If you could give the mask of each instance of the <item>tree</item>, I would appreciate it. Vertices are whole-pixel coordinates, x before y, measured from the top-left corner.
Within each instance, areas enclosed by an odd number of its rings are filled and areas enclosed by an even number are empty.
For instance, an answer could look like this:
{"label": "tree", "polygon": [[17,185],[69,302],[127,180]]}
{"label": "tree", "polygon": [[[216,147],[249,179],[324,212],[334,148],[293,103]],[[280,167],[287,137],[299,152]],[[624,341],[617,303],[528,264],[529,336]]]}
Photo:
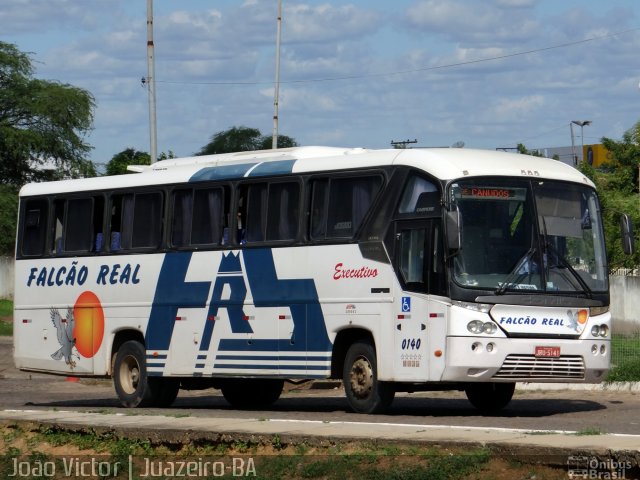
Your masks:
{"label": "tree", "polygon": [[544,156],[540,151],[536,150],[528,150],[523,143],[519,143],[516,148],[517,148],[518,153],[523,154],[539,157],[544,157]]}
{"label": "tree", "polygon": [[[226,153],[271,149],[272,143],[272,136],[263,136],[258,129],[243,126],[237,127],[234,126],[224,131],[221,131],[213,135],[210,142],[201,149],[196,155],[205,155]],[[285,135],[278,136],[278,147],[282,148],[298,146],[297,142],[292,138]]]}
{"label": "tree", "polygon": [[151,165],[151,160],[150,155],[146,152],[139,151],[134,148],[127,148],[113,156],[106,166],[106,175],[118,175],[130,173],[132,172],[127,171],[127,166],[132,165]]}
{"label": "tree", "polygon": [[[31,59],[27,53],[22,52],[13,44],[0,42],[0,182],[19,186],[27,182],[54,178],[88,176],[95,175],[95,170],[90,161],[85,158],[91,148],[84,140],[84,135],[91,129],[95,104],[93,96],[87,91],[67,84],[33,78],[34,70]],[[57,171],[45,170],[42,166],[52,164]]]}
{"label": "tree", "polygon": [[[106,175],[117,175],[133,173],[133,172],[126,170],[129,165],[151,165],[151,158],[149,153],[137,150],[134,148],[128,148],[112,156],[114,157],[106,164]],[[158,161],[169,159],[176,158],[173,151],[169,150],[168,152],[161,152],[158,156]]]}
{"label": "tree", "polygon": [[623,254],[619,220],[622,213],[629,214],[636,229],[636,237],[640,223],[640,195],[638,191],[638,162],[640,158],[640,121],[635,126],[624,134],[622,140],[618,141],[606,137],[601,139],[602,144],[612,153],[613,160],[611,164],[604,165],[599,169],[595,169],[586,162],[582,162],[579,166],[580,171],[590,178],[596,185],[602,207],[606,246],[610,269],[623,268],[636,268],[640,263],[640,252],[638,248],[634,255],[630,256]]}

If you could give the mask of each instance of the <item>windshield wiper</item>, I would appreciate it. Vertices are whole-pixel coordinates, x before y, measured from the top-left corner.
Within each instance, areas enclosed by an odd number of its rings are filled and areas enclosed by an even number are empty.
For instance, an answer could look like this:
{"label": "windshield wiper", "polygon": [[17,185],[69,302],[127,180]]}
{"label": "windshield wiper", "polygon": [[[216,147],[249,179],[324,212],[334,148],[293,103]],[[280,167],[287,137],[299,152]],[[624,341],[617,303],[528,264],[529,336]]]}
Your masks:
{"label": "windshield wiper", "polygon": [[513,270],[509,273],[503,282],[494,292],[497,295],[503,295],[509,286],[518,284],[525,276],[531,273],[530,268],[527,272],[519,273],[522,268],[526,266],[536,252],[536,247],[532,246],[529,249],[517,263]]}
{"label": "windshield wiper", "polygon": [[578,282],[582,288],[589,298],[593,298],[593,292],[585,281],[580,275],[570,264],[566,259],[557,249],[551,242],[547,241],[545,243],[545,248],[553,253],[559,262],[561,266],[567,269]]}

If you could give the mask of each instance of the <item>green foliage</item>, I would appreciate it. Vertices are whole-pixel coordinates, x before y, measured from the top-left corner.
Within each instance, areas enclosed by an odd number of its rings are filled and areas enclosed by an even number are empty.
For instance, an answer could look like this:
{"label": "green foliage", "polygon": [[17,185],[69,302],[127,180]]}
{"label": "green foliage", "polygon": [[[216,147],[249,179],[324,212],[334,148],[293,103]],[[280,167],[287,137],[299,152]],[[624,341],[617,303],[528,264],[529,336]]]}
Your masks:
{"label": "green foliage", "polygon": [[[234,126],[225,131],[221,131],[213,135],[211,141],[200,150],[196,155],[205,155],[260,150],[272,149],[272,136],[262,136],[260,130],[244,126]],[[285,148],[298,146],[297,142],[292,138],[285,135],[278,135],[278,148]]]}
{"label": "green foliage", "polygon": [[146,152],[139,151],[134,148],[128,148],[114,155],[110,161],[106,164],[106,175],[118,175],[132,173],[126,170],[128,165],[150,165],[151,162],[150,155]]}
{"label": "green foliage", "polygon": [[0,255],[6,255],[13,256],[15,247],[15,239],[18,205],[18,192],[16,188],[10,185],[0,185]]}
{"label": "green foliage", "polygon": [[539,157],[544,157],[544,156],[540,151],[536,150],[528,150],[525,146],[525,145],[520,143],[518,144],[517,145],[517,149],[518,153],[523,154]]}
{"label": "green foliage", "polygon": [[622,164],[611,165],[601,169],[595,169],[585,162],[579,166],[581,172],[590,178],[596,185],[602,209],[604,229],[609,266],[611,270],[619,268],[634,268],[640,265],[640,252],[637,247],[635,255],[627,255],[623,252],[620,225],[620,216],[624,213],[628,214],[637,230],[640,225],[640,195],[634,192],[636,179],[633,172],[633,167]]}
{"label": "green foliage", "polygon": [[0,317],[3,317],[12,316],[13,312],[13,303],[11,300],[3,299],[1,300],[0,301]]}
{"label": "green foliage", "polygon": [[[0,41],[0,183],[19,186],[29,181],[39,181],[66,177],[95,176],[95,169],[90,161],[85,158],[91,148],[84,140],[84,136],[91,130],[95,104],[93,96],[87,91],[67,84],[33,78],[34,70],[30,56],[11,44]],[[55,171],[39,168],[45,165],[55,165]]]}

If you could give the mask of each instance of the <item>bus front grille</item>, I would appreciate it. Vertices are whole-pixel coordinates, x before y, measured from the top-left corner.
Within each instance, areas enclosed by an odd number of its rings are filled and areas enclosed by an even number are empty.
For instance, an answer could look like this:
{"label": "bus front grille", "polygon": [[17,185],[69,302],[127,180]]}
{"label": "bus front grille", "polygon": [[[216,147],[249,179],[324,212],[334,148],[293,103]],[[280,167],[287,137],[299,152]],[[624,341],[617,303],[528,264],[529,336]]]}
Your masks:
{"label": "bus front grille", "polygon": [[501,367],[493,378],[510,379],[583,379],[585,374],[585,367],[583,358],[580,356],[563,356],[556,358],[542,358],[531,355],[508,355]]}

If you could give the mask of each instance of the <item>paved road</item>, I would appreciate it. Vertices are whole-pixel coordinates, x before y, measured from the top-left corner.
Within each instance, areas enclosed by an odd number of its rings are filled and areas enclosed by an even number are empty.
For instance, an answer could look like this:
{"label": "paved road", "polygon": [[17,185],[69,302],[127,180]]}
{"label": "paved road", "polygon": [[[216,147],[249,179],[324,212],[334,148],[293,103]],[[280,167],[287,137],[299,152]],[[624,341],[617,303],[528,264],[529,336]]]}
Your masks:
{"label": "paved road", "polygon": [[[146,409],[143,414],[174,415],[227,419],[233,418],[268,419],[329,422],[357,422],[456,427],[476,427],[530,431],[546,430],[640,435],[640,392],[554,390],[534,391],[517,391],[511,404],[497,416],[483,416],[469,404],[462,392],[434,392],[410,394],[398,394],[390,412],[385,415],[360,415],[350,412],[342,388],[322,389],[294,388],[287,391],[273,407],[264,411],[243,411],[231,409],[218,391],[181,392],[171,409]],[[64,377],[19,372],[13,366],[10,338],[0,336],[0,410],[68,410],[107,413],[134,413],[120,407],[110,381],[104,380],[83,379],[78,382],[71,382]]]}

